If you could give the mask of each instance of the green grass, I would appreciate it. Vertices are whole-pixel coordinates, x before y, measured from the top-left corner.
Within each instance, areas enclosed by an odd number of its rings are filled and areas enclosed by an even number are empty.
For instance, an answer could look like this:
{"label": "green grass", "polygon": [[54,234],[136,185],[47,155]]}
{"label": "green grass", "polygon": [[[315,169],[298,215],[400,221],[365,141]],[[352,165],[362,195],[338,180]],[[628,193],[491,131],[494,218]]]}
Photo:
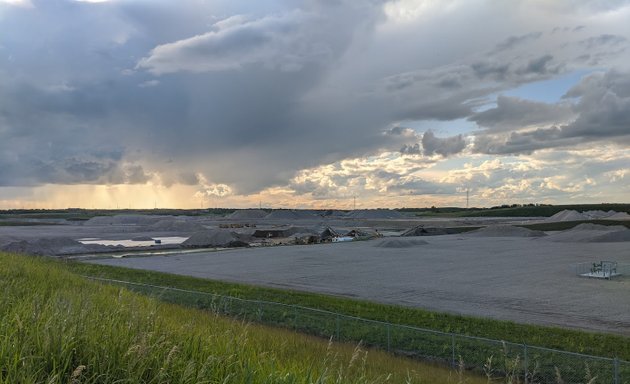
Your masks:
{"label": "green grass", "polygon": [[379,351],[361,349],[349,344],[331,344],[321,339],[298,334],[291,331],[255,325],[222,317],[207,311],[202,311],[171,304],[133,293],[123,288],[92,282],[72,273],[65,265],[49,260],[0,253],[0,383],[255,383],[443,383],[457,382],[463,379],[472,384],[483,382],[478,376],[459,377],[447,369],[391,356]]}
{"label": "green grass", "polygon": [[630,360],[630,338],[618,335],[586,332],[569,329],[539,326],[426,311],[421,309],[411,308],[311,293],[276,289],[240,284],[228,283],[162,273],[91,264],[69,263],[68,268],[80,274],[179,288],[242,298],[305,306],[362,318],[407,325],[447,332],[507,341],[605,357],[617,357],[624,360]]}

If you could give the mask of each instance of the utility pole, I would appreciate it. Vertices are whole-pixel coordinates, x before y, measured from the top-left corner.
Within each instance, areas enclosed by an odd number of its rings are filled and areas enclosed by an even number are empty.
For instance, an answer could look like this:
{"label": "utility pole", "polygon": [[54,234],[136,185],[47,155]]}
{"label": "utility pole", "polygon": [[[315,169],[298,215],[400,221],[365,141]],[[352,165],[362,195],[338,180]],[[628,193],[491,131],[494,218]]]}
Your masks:
{"label": "utility pole", "polygon": [[466,195],[466,209],[470,208],[469,207],[469,189],[467,186]]}
{"label": "utility pole", "polygon": [[353,210],[356,210],[356,195],[353,195]]}

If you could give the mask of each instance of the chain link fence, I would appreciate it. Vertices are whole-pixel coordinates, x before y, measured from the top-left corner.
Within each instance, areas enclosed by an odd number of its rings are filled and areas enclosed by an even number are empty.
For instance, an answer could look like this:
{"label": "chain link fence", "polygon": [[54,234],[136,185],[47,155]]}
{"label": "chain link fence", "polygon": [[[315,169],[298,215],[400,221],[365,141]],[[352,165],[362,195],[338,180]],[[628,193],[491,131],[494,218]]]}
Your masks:
{"label": "chain link fence", "polygon": [[617,359],[593,356],[484,338],[460,335],[360,318],[322,310],[273,302],[245,299],[195,291],[86,276],[90,279],[123,286],[133,291],[156,297],[163,301],[209,310],[216,313],[247,321],[288,328],[305,333],[344,342],[360,342],[366,346],[379,348],[395,354],[448,365],[485,375],[490,379],[502,378],[511,383],[595,383],[630,384],[630,362]]}

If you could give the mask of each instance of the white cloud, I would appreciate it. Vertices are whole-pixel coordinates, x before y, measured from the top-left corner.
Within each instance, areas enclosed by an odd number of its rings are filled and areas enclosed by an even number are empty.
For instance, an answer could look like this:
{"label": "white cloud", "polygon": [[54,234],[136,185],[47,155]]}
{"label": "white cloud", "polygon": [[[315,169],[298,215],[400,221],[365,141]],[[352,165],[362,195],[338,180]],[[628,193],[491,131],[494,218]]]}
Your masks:
{"label": "white cloud", "polygon": [[0,0],[0,4],[4,3],[5,4],[17,6],[32,8],[34,7],[31,1],[32,0]]}

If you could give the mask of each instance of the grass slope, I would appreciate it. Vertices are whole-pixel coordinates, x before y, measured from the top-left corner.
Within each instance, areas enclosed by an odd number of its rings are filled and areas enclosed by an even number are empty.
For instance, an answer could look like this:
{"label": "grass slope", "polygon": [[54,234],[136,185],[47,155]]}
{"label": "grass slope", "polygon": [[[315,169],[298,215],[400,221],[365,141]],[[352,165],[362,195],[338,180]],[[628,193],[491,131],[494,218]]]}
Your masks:
{"label": "grass slope", "polygon": [[[53,261],[0,253],[0,353],[0,383],[311,383],[353,383],[410,382],[447,383],[459,380],[448,370],[390,356],[378,351],[363,352],[350,345],[331,345],[322,340],[283,330],[246,324],[201,311],[165,303],[112,286],[90,282],[67,270],[65,266]],[[467,377],[465,381],[474,384],[482,381],[475,377]]]}
{"label": "grass slope", "polygon": [[364,318],[461,334],[501,340],[606,357],[616,357],[630,361],[630,338],[617,335],[585,332],[576,330],[521,324],[510,322],[432,312],[419,309],[390,305],[304,292],[284,290],[208,280],[184,276],[107,266],[77,263],[69,263],[67,267],[80,274],[166,286],[212,293],[249,299],[262,300],[305,306]]}

